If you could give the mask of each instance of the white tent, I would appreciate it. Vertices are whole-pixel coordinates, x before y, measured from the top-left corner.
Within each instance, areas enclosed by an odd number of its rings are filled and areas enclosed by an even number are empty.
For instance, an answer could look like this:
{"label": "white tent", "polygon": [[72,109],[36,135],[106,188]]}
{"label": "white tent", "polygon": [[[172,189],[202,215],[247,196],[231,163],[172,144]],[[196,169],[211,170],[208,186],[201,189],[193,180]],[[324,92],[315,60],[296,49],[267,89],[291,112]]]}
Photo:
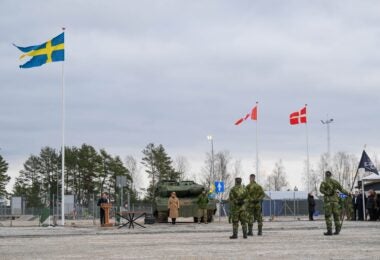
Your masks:
{"label": "white tent", "polygon": [[370,175],[362,178],[363,181],[380,181],[380,175],[373,173]]}
{"label": "white tent", "polygon": [[364,186],[364,182],[371,182],[380,181],[380,175],[373,173],[370,175],[362,178],[362,189],[363,211],[363,219],[365,219],[365,195]]}

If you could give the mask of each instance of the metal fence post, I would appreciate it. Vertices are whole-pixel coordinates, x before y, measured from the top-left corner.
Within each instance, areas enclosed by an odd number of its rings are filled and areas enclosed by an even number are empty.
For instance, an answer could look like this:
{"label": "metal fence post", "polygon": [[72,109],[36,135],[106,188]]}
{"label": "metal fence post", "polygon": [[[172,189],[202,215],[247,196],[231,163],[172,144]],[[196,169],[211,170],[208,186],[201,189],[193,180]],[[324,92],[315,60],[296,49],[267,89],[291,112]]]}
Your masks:
{"label": "metal fence post", "polygon": [[295,196],[295,191],[293,191],[293,211],[294,219],[296,219],[296,211]]}
{"label": "metal fence post", "polygon": [[93,207],[92,211],[93,219],[93,225],[97,225],[95,223],[95,195],[93,192]]}

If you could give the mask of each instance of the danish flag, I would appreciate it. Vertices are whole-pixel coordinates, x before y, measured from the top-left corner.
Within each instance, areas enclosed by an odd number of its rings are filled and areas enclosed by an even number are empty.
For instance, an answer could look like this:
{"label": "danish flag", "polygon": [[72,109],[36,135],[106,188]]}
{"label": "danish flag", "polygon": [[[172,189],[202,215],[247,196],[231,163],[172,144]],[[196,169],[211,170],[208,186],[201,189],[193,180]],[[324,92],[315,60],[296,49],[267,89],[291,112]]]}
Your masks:
{"label": "danish flag", "polygon": [[299,124],[302,123],[307,123],[307,117],[306,112],[307,114],[307,106],[305,105],[300,111],[294,112],[290,114],[290,124],[293,125]]}

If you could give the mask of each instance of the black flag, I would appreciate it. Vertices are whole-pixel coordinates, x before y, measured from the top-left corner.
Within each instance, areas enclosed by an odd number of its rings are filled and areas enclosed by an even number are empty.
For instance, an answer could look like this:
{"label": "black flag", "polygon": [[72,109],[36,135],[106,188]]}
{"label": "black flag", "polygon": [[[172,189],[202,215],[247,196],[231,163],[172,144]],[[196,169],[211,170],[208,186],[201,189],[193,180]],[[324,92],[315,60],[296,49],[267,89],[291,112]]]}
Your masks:
{"label": "black flag", "polygon": [[365,151],[363,149],[363,151],[360,162],[358,168],[363,168],[366,170],[364,171],[372,172],[376,174],[379,174],[378,171],[374,165]]}

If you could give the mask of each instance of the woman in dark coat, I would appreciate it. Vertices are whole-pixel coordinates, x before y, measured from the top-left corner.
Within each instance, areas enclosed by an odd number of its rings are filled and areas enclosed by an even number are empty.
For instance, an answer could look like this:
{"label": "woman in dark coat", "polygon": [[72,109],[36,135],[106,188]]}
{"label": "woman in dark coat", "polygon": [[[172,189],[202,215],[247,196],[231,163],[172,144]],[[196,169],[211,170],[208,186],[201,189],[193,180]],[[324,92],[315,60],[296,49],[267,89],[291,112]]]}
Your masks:
{"label": "woman in dark coat", "polygon": [[376,201],[375,199],[376,203],[377,209],[377,214],[376,219],[380,219],[380,194],[376,194]]}
{"label": "woman in dark coat", "polygon": [[308,197],[308,206],[309,216],[309,220],[312,221],[314,220],[313,217],[315,210],[315,202],[314,197],[311,192],[310,194],[309,192]]}
{"label": "woman in dark coat", "polygon": [[373,189],[369,190],[369,194],[367,199],[367,203],[366,207],[368,211],[369,219],[371,221],[376,221],[376,199],[375,201],[376,194]]}

